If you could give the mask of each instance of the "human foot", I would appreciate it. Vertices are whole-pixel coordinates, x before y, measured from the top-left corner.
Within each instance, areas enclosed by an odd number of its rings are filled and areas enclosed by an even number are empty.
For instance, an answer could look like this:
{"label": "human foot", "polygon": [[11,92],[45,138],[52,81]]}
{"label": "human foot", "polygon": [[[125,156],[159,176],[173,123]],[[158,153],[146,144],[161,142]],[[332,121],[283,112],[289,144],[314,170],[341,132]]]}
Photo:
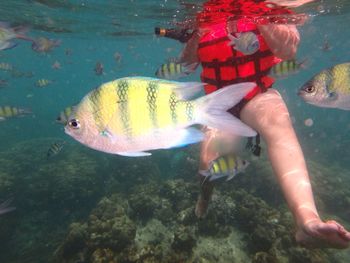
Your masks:
{"label": "human foot", "polygon": [[306,247],[313,248],[325,247],[334,248],[345,248],[349,247],[350,239],[350,233],[341,225],[334,220],[323,222],[319,219],[315,219],[308,222],[303,226],[299,228],[296,234],[296,241],[300,244]]}
{"label": "human foot", "polygon": [[195,214],[197,217],[198,218],[204,218],[207,212],[208,207],[209,203],[209,200],[206,200],[202,197],[204,196],[199,196],[199,197],[196,204],[195,210]]}
{"label": "human foot", "polygon": [[214,182],[212,182],[208,180],[205,179],[207,178],[203,176],[199,174],[198,173],[200,184],[200,194],[197,201],[195,211],[195,215],[199,218],[203,218],[206,216],[210,200],[211,200],[212,195],[214,187]]}

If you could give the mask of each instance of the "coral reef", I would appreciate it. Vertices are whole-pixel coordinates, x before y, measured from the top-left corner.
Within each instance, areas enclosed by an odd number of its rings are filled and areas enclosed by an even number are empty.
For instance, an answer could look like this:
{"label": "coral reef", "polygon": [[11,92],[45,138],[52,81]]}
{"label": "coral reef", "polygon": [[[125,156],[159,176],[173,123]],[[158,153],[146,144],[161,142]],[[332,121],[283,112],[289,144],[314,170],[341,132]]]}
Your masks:
{"label": "coral reef", "polygon": [[[135,186],[129,200],[127,196],[112,196],[107,203],[104,198],[89,217],[86,225],[85,246],[70,254],[64,253],[57,254],[58,262],[74,262],[78,257],[83,258],[84,262],[137,262],[252,262],[256,263],[271,262],[286,262],[290,263],[299,262],[339,262],[333,254],[327,250],[310,250],[299,247],[295,244],[293,233],[293,222],[290,214],[285,208],[279,211],[273,208],[260,198],[256,197],[242,189],[232,191],[231,185],[222,185],[215,193],[208,216],[200,221],[195,218],[193,208],[195,197],[190,194],[186,202],[172,202],[180,199],[179,193],[185,194],[196,185],[180,180],[159,181],[156,185],[152,182],[144,185]],[[98,222],[99,228],[92,228],[91,219],[95,217],[96,210],[113,211],[114,217],[118,218],[118,205],[123,217],[132,219],[136,228],[136,235],[130,232],[123,248],[110,245],[119,240],[118,236],[105,234],[114,229],[109,225],[106,230],[102,227],[107,225],[103,222]],[[163,208],[170,211],[169,214],[174,216],[165,221],[162,213],[154,212]],[[134,211],[141,208],[142,201],[151,212],[146,212],[142,208],[140,213]],[[126,230],[130,228],[129,220],[120,221]],[[95,237],[103,235],[104,242],[95,243]],[[97,255],[105,261],[96,260]],[[65,241],[60,248],[64,248],[67,241]],[[110,208],[102,207],[103,202]]]}
{"label": "coral reef", "polygon": [[[82,259],[81,251],[88,251],[88,254],[83,256],[83,260],[87,255],[90,257],[91,262],[105,262],[106,258],[110,260],[114,258],[115,253],[119,252],[133,244],[136,234],[136,226],[133,221],[130,220],[126,213],[126,204],[123,204],[121,199],[116,196],[109,198],[103,198],[92,212],[87,223],[72,223],[70,226],[70,230],[63,244],[55,253],[64,259],[72,257],[70,255],[77,255],[73,260]],[[66,262],[75,262],[70,260],[69,260]]]}
{"label": "coral reef", "polygon": [[[214,192],[207,216],[200,220],[195,217],[194,207],[199,191],[198,183],[195,176],[197,161],[192,155],[193,147],[173,158],[166,150],[161,158],[163,163],[159,163],[157,154],[151,158],[127,159],[120,157],[101,155],[76,145],[67,145],[58,156],[47,162],[45,156],[46,150],[52,139],[31,141],[20,144],[0,154],[0,189],[7,196],[14,193],[16,211],[0,218],[0,241],[5,245],[0,248],[0,262],[17,262],[24,258],[32,262],[88,263],[115,262],[137,263],[146,262],[199,262],[246,262],[261,263],[332,262],[336,263],[345,262],[349,255],[321,249],[310,250],[297,246],[294,240],[294,224],[267,161],[264,156],[256,162],[252,162],[245,174],[240,175],[231,181],[218,184]],[[335,213],[344,221],[349,218],[348,210],[342,208],[348,205],[349,197],[347,171],[337,167],[323,167],[318,163],[310,162],[309,167],[315,189],[316,199],[322,210],[322,214]],[[171,171],[163,172],[167,164],[173,164]],[[328,176],[332,171],[342,175],[337,177]],[[178,179],[173,177],[179,173]]]}
{"label": "coral reef", "polygon": [[[124,162],[119,163],[114,156],[101,155],[89,150],[78,144],[67,144],[59,154],[50,160],[46,158],[47,149],[56,138],[28,140],[17,144],[5,151],[0,153],[0,193],[6,197],[14,196],[13,205],[17,208],[14,212],[0,218],[0,241],[3,245],[0,249],[0,262],[10,262],[8,258],[16,259],[24,257],[29,258],[34,257],[36,262],[46,262],[59,242],[64,236],[64,229],[68,227],[71,222],[85,218],[101,197],[110,192],[119,192],[126,191],[127,182],[121,186],[120,180],[136,182],[142,182],[148,179],[143,176],[145,170],[150,171],[150,178],[159,176],[158,168],[151,161],[138,164],[134,161]],[[126,174],[120,171],[133,171]]]}

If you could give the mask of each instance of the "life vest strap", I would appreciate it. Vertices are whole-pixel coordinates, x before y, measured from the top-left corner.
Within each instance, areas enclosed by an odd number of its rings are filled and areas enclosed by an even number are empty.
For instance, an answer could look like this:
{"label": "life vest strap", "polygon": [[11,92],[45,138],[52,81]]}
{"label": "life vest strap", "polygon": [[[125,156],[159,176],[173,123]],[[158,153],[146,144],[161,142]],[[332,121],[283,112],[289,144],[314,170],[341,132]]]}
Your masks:
{"label": "life vest strap", "polygon": [[[206,77],[202,77],[202,81],[205,83],[216,86],[219,88],[221,88],[230,85],[245,82],[256,82],[258,79],[263,77],[267,75],[270,70],[271,69],[267,69],[267,70],[260,71],[250,76],[244,77],[235,77],[234,79],[228,80],[224,80],[220,79],[219,81],[220,75],[221,74],[216,74],[217,79],[213,79]],[[259,87],[259,83],[257,83],[258,85]],[[217,68],[218,70],[220,69],[218,68]]]}
{"label": "life vest strap", "polygon": [[212,68],[228,66],[237,66],[245,64],[249,62],[256,61],[260,61],[260,59],[266,57],[271,56],[274,54],[268,49],[264,51],[259,51],[253,54],[240,57],[236,57],[232,56],[228,57],[225,61],[220,61],[216,60],[210,61],[201,61],[202,66],[205,67]]}

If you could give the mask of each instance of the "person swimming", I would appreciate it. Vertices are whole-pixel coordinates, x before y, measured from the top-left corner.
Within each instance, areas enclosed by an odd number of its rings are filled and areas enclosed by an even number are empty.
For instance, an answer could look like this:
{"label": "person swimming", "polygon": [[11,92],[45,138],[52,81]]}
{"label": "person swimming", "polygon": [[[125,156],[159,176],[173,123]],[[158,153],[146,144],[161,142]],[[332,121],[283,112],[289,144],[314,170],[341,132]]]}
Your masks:
{"label": "person swimming", "polygon": [[[203,9],[197,16],[195,33],[188,41],[182,52],[181,61],[191,64],[196,63],[201,63],[203,69],[201,76],[207,94],[231,84],[247,81],[254,81],[258,86],[250,93],[236,106],[229,111],[245,123],[257,131],[266,142],[269,157],[276,177],[281,187],[289,207],[294,217],[297,228],[296,239],[298,243],[308,247],[322,247],[345,248],[349,247],[350,233],[341,225],[335,221],[323,222],[320,218],[315,205],[309,177],[302,151],[291,122],[288,110],[283,99],[277,90],[271,88],[275,81],[267,75],[271,68],[280,61],[294,58],[301,38],[295,25],[286,23],[268,24],[262,19],[257,20],[260,24],[245,18],[250,17],[262,17],[267,14],[270,16],[275,14],[285,16],[294,13],[285,7],[296,7],[314,0],[291,1],[275,0],[267,2],[260,1],[227,0],[215,1],[209,0],[204,4]],[[207,170],[211,162],[222,155],[213,145],[214,138],[217,137],[217,131],[212,129],[206,129],[206,136],[201,149],[201,157],[199,170]],[[244,54],[231,43],[230,34],[252,32],[256,35],[259,42],[259,48],[252,54]],[[214,183],[199,174],[201,190],[195,210],[197,217],[204,217],[213,191]],[[285,5],[281,8],[278,4]]]}

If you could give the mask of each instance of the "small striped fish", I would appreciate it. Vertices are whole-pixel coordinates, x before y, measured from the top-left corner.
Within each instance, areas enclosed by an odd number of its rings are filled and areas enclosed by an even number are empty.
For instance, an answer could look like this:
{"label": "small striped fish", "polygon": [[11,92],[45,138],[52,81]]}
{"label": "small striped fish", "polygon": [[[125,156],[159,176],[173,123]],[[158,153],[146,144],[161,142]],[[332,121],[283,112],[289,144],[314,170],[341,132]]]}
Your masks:
{"label": "small striped fish", "polygon": [[69,117],[72,113],[74,109],[75,106],[69,106],[64,109],[64,110],[60,112],[59,116],[56,118],[56,122],[61,124],[66,125]]}
{"label": "small striped fish", "polygon": [[129,156],[140,156],[151,155],[146,150],[163,149],[182,146],[201,141],[203,137],[202,132],[190,126],[196,124],[200,124],[244,136],[254,136],[256,132],[228,113],[226,111],[240,101],[255,85],[251,83],[243,83],[229,86],[208,95],[191,101],[193,97],[203,90],[203,84],[194,82],[185,83],[142,77],[128,77],[106,83],[87,94],[77,106],[71,115],[65,128],[65,132],[81,143],[91,148],[104,152]]}
{"label": "small striped fish", "polygon": [[3,120],[7,119],[5,118],[10,118],[18,116],[29,115],[27,114],[32,114],[32,111],[29,109],[21,108],[10,106],[0,106],[0,121]]}
{"label": "small striped fish", "polygon": [[35,85],[38,87],[45,87],[51,84],[52,83],[54,82],[52,80],[44,79],[40,79],[36,81]]}
{"label": "small striped fish", "polygon": [[57,155],[62,149],[66,142],[64,141],[57,141],[59,142],[54,142],[50,147],[48,150],[47,155],[47,159],[51,158],[53,156]]}
{"label": "small striped fish", "polygon": [[226,181],[229,181],[239,173],[244,171],[249,164],[249,162],[244,160],[233,154],[228,154],[230,155],[225,155],[218,158],[211,162],[208,170],[203,170],[199,171],[200,174],[206,177],[211,181],[216,180],[220,178],[227,177]]}
{"label": "small striped fish", "polygon": [[5,71],[11,71],[13,70],[13,66],[11,64],[3,62],[1,62],[0,65],[0,70]]}
{"label": "small striped fish", "polygon": [[191,64],[184,63],[173,61],[169,62],[161,65],[157,70],[155,74],[158,78],[167,79],[176,79],[190,74],[194,71],[197,66],[197,63]]}
{"label": "small striped fish", "polygon": [[271,72],[273,76],[281,78],[281,77],[285,77],[289,75],[297,73],[302,68],[304,68],[307,60],[305,60],[301,62],[296,61],[295,59],[290,59],[292,60],[284,60],[277,64],[272,67]]}

